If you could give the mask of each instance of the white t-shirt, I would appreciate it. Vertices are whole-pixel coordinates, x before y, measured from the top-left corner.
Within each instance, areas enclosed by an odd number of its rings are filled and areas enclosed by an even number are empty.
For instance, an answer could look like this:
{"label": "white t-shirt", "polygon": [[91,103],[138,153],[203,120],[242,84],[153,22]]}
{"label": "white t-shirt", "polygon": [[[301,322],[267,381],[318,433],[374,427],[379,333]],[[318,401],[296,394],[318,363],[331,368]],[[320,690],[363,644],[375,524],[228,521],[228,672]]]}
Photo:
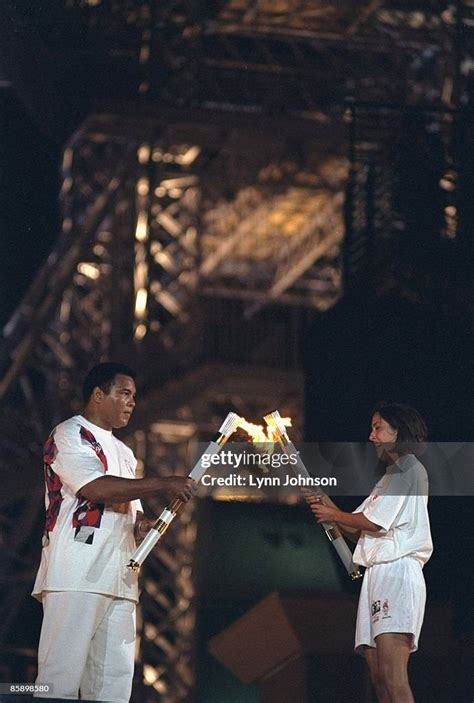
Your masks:
{"label": "white t-shirt", "polygon": [[433,550],[427,505],[428,499],[428,477],[424,467],[413,455],[401,456],[393,466],[389,466],[385,474],[375,486],[372,492],[353,513],[362,512],[368,520],[382,527],[377,533],[362,531],[353,556],[354,562],[367,567],[376,564],[390,562],[405,556],[410,556],[418,560],[422,566],[428,561]]}
{"label": "white t-shirt", "polygon": [[135,549],[134,527],[137,510],[142,510],[140,500],[111,505],[93,504],[75,495],[85,484],[105,475],[134,479],[137,462],[132,451],[109,431],[100,428],[79,415],[66,420],[53,430],[44,448],[46,491],[46,528],[40,564],[32,595],[41,601],[43,591],[81,591],[98,593],[138,601],[137,575],[126,568],[131,555]]}

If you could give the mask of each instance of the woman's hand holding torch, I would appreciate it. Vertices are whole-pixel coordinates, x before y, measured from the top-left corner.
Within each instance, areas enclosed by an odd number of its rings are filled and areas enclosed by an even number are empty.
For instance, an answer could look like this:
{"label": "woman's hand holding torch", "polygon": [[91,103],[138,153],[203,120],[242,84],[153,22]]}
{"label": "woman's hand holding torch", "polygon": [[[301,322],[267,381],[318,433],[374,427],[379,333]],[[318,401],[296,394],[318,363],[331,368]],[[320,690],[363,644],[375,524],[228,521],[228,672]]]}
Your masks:
{"label": "woman's hand holding torch", "polygon": [[[306,500],[324,529],[329,539],[351,578],[354,580],[361,577],[361,573],[352,560],[352,554],[343,537],[341,532],[334,519],[335,508],[323,504],[327,497],[322,491],[314,492],[310,499],[308,492],[304,490]],[[286,428],[277,410],[263,418],[271,428],[281,446],[287,455],[293,455],[295,462],[292,467],[295,474],[308,478],[309,474],[295,447],[289,438]]]}
{"label": "woman's hand holding torch", "polygon": [[311,510],[316,517],[318,523],[331,522],[336,522],[338,510],[332,507],[324,505],[320,500],[314,499],[306,498],[306,502],[307,502]]}

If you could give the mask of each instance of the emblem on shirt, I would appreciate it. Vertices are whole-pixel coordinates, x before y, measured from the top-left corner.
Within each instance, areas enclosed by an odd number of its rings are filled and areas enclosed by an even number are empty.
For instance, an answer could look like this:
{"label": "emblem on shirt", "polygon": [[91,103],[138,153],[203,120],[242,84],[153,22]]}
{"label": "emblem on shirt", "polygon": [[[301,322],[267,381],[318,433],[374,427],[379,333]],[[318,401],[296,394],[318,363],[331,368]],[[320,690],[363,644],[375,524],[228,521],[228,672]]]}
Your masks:
{"label": "emblem on shirt", "polygon": [[86,544],[93,544],[94,534],[94,527],[80,526],[76,528],[74,535],[74,540]]}
{"label": "emblem on shirt", "polygon": [[82,497],[78,497],[77,501],[77,505],[74,511],[72,521],[72,526],[76,529],[82,527],[91,527],[98,528],[100,527],[105,505],[102,503],[94,503]]}
{"label": "emblem on shirt", "polygon": [[377,600],[372,602],[371,611],[373,616],[380,612],[381,608],[380,600]]}

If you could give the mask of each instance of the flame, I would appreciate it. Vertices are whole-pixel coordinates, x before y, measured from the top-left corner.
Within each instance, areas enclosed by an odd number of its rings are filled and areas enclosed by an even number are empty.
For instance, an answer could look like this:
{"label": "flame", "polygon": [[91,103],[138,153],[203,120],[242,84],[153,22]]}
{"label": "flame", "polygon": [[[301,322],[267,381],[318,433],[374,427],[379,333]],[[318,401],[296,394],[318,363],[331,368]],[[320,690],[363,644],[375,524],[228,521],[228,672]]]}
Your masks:
{"label": "flame", "polygon": [[[266,430],[262,425],[258,425],[248,422],[245,418],[241,418],[239,425],[249,436],[253,443],[273,443],[279,440],[280,436],[277,426],[273,423],[268,423]],[[290,417],[281,418],[282,423],[287,427],[292,427],[292,420]]]}
{"label": "flame", "polygon": [[239,423],[239,428],[242,428],[249,436],[253,442],[258,443],[263,443],[269,441],[267,437],[266,433],[262,425],[258,425],[251,423],[242,417]]}

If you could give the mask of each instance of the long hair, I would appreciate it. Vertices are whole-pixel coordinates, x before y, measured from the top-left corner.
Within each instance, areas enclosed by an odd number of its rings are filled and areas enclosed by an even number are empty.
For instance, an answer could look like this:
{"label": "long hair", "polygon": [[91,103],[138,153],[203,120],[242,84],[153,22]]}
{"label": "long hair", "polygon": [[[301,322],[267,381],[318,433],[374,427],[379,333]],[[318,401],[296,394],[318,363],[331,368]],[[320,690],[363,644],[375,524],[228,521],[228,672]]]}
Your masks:
{"label": "long hair", "polygon": [[373,414],[378,413],[397,433],[396,449],[401,454],[419,454],[423,453],[428,434],[427,426],[425,420],[417,410],[407,405],[395,402],[381,401],[373,408]]}

